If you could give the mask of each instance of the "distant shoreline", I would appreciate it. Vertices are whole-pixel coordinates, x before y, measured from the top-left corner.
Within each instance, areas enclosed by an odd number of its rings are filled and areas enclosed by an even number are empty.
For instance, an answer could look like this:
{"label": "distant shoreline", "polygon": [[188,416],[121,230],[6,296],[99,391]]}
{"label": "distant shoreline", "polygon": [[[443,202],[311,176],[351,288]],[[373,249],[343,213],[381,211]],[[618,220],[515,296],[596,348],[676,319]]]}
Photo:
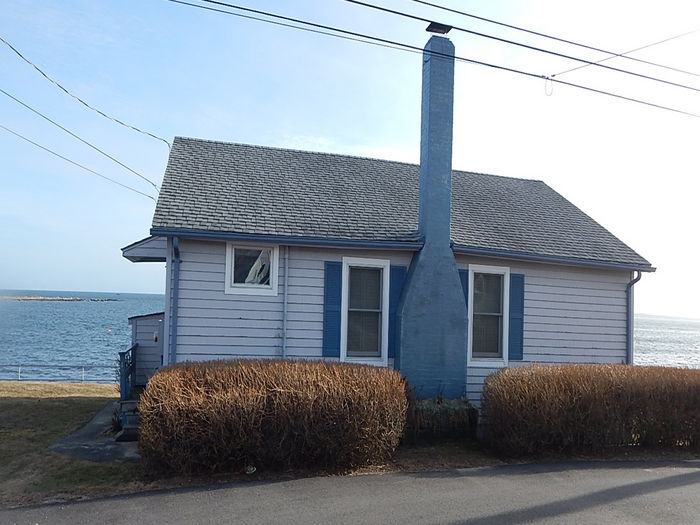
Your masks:
{"label": "distant shoreline", "polygon": [[118,299],[108,298],[91,298],[69,297],[56,297],[34,296],[0,296],[0,300],[32,301],[47,301],[70,302],[81,302],[85,301],[94,302],[109,302],[118,301]]}

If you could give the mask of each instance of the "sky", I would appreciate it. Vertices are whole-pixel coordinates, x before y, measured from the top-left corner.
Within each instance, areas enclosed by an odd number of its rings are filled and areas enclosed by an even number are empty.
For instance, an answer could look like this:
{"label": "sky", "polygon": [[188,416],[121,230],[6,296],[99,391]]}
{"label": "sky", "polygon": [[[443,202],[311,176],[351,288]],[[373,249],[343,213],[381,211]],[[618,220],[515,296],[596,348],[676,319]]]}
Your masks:
{"label": "sky", "polygon": [[[168,140],[180,136],[419,162],[421,55],[258,22],[159,0],[86,1],[5,0],[0,21],[0,36],[60,84],[102,112]],[[700,283],[694,266],[700,259],[698,153],[700,119],[474,64],[456,64],[453,168],[544,181],[628,244],[658,268],[635,285],[636,312],[700,318]],[[0,129],[0,288],[163,293],[164,265],[155,263],[134,264],[122,258],[120,248],[148,235],[155,201],[88,173]],[[432,0],[441,5],[611,51],[622,53],[700,28],[700,3],[691,0],[659,2],[635,1],[480,1]],[[104,119],[61,91],[0,41],[0,88],[97,146],[157,185],[161,182],[169,151],[164,143]],[[449,35],[458,56],[522,70],[700,114],[700,92],[591,66],[563,74],[581,63],[454,30]],[[429,36],[425,24],[338,0],[240,0],[242,5],[423,47]],[[0,124],[68,158],[134,189],[155,196],[154,187],[0,93]],[[369,0],[374,3],[434,20],[592,61],[610,56],[402,0]],[[700,32],[636,51],[630,56],[699,74]],[[614,57],[604,64],[700,89],[700,77]]]}

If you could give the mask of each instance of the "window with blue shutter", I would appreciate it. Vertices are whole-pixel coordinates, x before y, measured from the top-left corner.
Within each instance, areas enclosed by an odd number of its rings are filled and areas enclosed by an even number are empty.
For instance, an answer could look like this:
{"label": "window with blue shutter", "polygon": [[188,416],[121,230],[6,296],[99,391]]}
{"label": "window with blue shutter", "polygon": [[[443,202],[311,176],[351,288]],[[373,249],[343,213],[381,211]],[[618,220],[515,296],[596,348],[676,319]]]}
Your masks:
{"label": "window with blue shutter", "polygon": [[470,366],[494,367],[507,365],[509,361],[523,360],[524,300],[524,274],[510,273],[509,267],[470,265],[469,271],[460,270],[460,278],[466,299],[469,317],[468,356]]}
{"label": "window with blue shutter", "polygon": [[322,355],[325,357],[340,357],[341,319],[342,283],[342,262],[325,261],[324,288],[323,329]]}

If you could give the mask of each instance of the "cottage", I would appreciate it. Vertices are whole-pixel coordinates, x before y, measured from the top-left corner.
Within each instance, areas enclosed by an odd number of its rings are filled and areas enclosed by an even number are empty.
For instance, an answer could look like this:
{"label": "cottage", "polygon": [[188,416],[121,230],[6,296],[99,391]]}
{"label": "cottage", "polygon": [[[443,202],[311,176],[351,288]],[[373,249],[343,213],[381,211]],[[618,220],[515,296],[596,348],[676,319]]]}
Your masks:
{"label": "cottage", "polygon": [[288,358],[329,359],[394,367],[401,371],[422,396],[466,397],[478,403],[484,377],[502,367],[537,362],[632,363],[633,285],[644,271],[653,271],[651,264],[543,182],[451,170],[454,48],[448,38],[432,36],[425,49],[423,67],[421,166],[375,159],[183,138],[174,139],[149,237],[122,249],[130,261],[166,261],[166,300],[160,349],[163,364],[192,360],[239,358]]}

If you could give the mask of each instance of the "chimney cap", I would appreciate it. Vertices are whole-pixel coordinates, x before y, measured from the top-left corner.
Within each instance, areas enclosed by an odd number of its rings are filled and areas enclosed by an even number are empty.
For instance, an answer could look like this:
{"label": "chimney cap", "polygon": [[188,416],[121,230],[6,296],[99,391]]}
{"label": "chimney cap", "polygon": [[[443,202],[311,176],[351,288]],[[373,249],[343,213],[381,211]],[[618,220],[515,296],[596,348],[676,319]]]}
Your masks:
{"label": "chimney cap", "polygon": [[436,22],[431,22],[425,31],[440,34],[445,34],[449,32],[452,28],[452,26],[447,25]]}

